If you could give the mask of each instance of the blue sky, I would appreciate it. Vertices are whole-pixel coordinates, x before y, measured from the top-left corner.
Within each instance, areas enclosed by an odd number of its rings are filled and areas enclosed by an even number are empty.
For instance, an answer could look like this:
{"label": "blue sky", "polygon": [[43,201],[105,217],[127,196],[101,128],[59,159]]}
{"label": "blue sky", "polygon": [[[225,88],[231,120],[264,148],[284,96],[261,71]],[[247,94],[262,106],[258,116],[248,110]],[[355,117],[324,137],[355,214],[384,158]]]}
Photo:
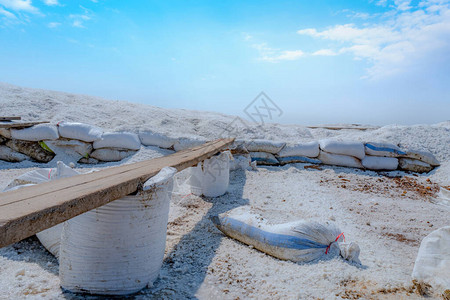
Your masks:
{"label": "blue sky", "polygon": [[283,110],[283,114],[273,121],[283,123],[312,124],[326,123],[401,124],[436,123],[450,119],[450,5],[448,0],[411,1],[405,0],[329,1],[202,1],[32,0],[0,0],[0,81],[23,86],[94,95],[116,100],[125,100],[170,108],[183,108],[214,111],[243,116],[243,110],[262,90]]}

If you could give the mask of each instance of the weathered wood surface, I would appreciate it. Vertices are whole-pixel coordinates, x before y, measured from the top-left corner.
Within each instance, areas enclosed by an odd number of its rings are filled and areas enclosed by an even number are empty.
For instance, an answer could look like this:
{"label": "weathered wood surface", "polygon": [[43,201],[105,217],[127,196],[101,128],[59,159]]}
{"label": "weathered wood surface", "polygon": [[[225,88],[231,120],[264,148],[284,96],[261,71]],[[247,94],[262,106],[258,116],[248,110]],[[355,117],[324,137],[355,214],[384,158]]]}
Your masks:
{"label": "weathered wood surface", "polygon": [[0,128],[12,128],[17,129],[29,127],[40,124],[45,123],[49,123],[48,121],[44,121],[28,122],[1,122],[0,120]]}
{"label": "weathered wood surface", "polygon": [[377,126],[364,126],[356,124],[351,124],[353,125],[323,125],[311,126],[307,126],[307,128],[316,129],[323,128],[321,129],[336,130],[341,130],[345,129],[360,130],[364,131],[367,130],[374,130],[380,128]]}
{"label": "weathered wood surface", "polygon": [[21,120],[21,117],[19,116],[3,117],[0,116],[0,121],[8,121],[17,120]]}
{"label": "weathered wood surface", "polygon": [[68,178],[58,179],[53,181],[8,192],[0,193],[0,247],[14,243],[76,216],[134,192],[142,184],[151,177],[155,175],[164,167],[168,166],[173,167],[180,171],[210,157],[232,143],[234,139],[221,139],[178,152],[168,156],[126,165],[104,169],[95,173],[83,174]]}

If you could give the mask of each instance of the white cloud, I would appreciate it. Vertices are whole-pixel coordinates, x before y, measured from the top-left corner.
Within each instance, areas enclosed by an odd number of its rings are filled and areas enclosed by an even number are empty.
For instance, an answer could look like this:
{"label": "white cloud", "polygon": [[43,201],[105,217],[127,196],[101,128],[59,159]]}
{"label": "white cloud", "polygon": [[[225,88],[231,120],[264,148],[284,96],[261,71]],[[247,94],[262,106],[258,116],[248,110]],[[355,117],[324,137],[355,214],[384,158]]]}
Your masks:
{"label": "white cloud", "polygon": [[82,28],[87,28],[84,26],[84,22],[92,19],[93,13],[88,9],[80,5],[79,7],[85,12],[82,14],[70,14],[68,18],[73,19],[72,25],[73,27]]}
{"label": "white cloud", "polygon": [[312,55],[323,55],[327,53],[350,54],[356,59],[367,60],[371,65],[367,71],[367,78],[378,78],[407,71],[423,61],[433,61],[437,55],[449,57],[450,49],[450,12],[449,1],[439,0],[426,0],[413,7],[410,1],[404,1],[394,0],[394,11],[390,11],[380,18],[378,23],[367,24],[360,26],[353,24],[340,24],[321,31],[315,28],[299,29],[298,34],[310,36],[317,39],[327,40],[334,43],[336,50],[330,52],[318,50]]}
{"label": "white cloud", "polygon": [[54,6],[59,5],[59,4],[58,0],[44,0],[44,3],[49,6]]}
{"label": "white cloud", "polygon": [[82,22],[83,21],[78,20],[74,20],[76,21],[73,21],[72,26],[74,27],[81,28],[85,28],[85,27]]}
{"label": "white cloud", "polygon": [[245,41],[247,41],[253,38],[250,34],[243,32],[242,34],[244,38]]}
{"label": "white cloud", "polygon": [[259,60],[261,60],[269,62],[276,62],[290,60],[296,60],[303,56],[304,52],[300,50],[293,50],[281,51],[283,50],[268,47],[266,43],[262,43],[260,44],[256,44],[252,45],[252,47],[258,50],[260,57],[259,55]]}
{"label": "white cloud", "polygon": [[16,11],[21,11],[30,12],[35,13],[33,12],[38,12],[38,9],[36,7],[32,6],[32,4],[31,0],[0,0],[0,4],[4,6],[6,8]]}
{"label": "white cloud", "polygon": [[312,53],[313,56],[334,56],[339,54],[330,49],[321,49],[319,50],[318,50]]}
{"label": "white cloud", "polygon": [[7,11],[0,7],[0,15],[2,15],[7,18],[10,19],[17,19],[17,17],[12,13],[8,11]]}
{"label": "white cloud", "polygon": [[46,25],[50,28],[56,28],[60,26],[61,24],[62,23],[55,22],[51,22]]}

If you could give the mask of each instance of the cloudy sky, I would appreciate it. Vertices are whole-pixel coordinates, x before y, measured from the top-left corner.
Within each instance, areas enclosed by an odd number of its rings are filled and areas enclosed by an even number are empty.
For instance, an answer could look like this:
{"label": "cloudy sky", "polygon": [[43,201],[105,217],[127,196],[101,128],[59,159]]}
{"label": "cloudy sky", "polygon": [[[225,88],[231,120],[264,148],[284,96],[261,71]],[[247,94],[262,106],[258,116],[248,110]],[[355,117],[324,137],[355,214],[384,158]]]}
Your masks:
{"label": "cloudy sky", "polygon": [[244,116],[243,110],[261,91],[265,92],[283,112],[274,122],[307,124],[339,123],[392,124],[436,123],[450,119],[450,3],[444,0],[412,1],[405,0],[311,1],[204,1],[32,0],[0,0],[0,81],[23,86],[79,93],[173,108],[208,110]]}

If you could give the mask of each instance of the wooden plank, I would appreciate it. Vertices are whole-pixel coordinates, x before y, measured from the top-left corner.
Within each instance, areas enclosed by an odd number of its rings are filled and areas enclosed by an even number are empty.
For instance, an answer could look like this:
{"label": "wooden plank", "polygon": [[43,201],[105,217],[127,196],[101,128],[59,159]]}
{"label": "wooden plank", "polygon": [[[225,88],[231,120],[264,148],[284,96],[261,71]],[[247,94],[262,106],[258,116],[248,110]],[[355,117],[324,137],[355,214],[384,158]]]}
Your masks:
{"label": "wooden plank", "polygon": [[50,123],[47,121],[38,121],[34,122],[0,122],[0,128],[12,128],[17,129],[29,127],[40,124],[45,123]]}
{"label": "wooden plank", "polygon": [[17,120],[21,120],[21,117],[19,116],[14,116],[10,117],[0,117],[0,121],[8,121]]}
{"label": "wooden plank", "polygon": [[164,157],[106,169],[97,172],[61,179],[0,194],[0,247],[14,243],[92,209],[99,207],[107,203],[136,191],[137,187],[156,174],[164,167],[169,166],[174,167],[179,171],[194,165],[203,160],[210,157],[232,143],[234,139],[220,139],[206,144],[172,154]]}
{"label": "wooden plank", "polygon": [[361,131],[370,130],[374,130],[380,128],[376,126],[363,126],[357,125],[349,126],[331,125],[319,125],[317,126],[307,126],[307,128],[316,129],[323,128],[321,129],[336,130],[350,129],[353,130],[363,130]]}

